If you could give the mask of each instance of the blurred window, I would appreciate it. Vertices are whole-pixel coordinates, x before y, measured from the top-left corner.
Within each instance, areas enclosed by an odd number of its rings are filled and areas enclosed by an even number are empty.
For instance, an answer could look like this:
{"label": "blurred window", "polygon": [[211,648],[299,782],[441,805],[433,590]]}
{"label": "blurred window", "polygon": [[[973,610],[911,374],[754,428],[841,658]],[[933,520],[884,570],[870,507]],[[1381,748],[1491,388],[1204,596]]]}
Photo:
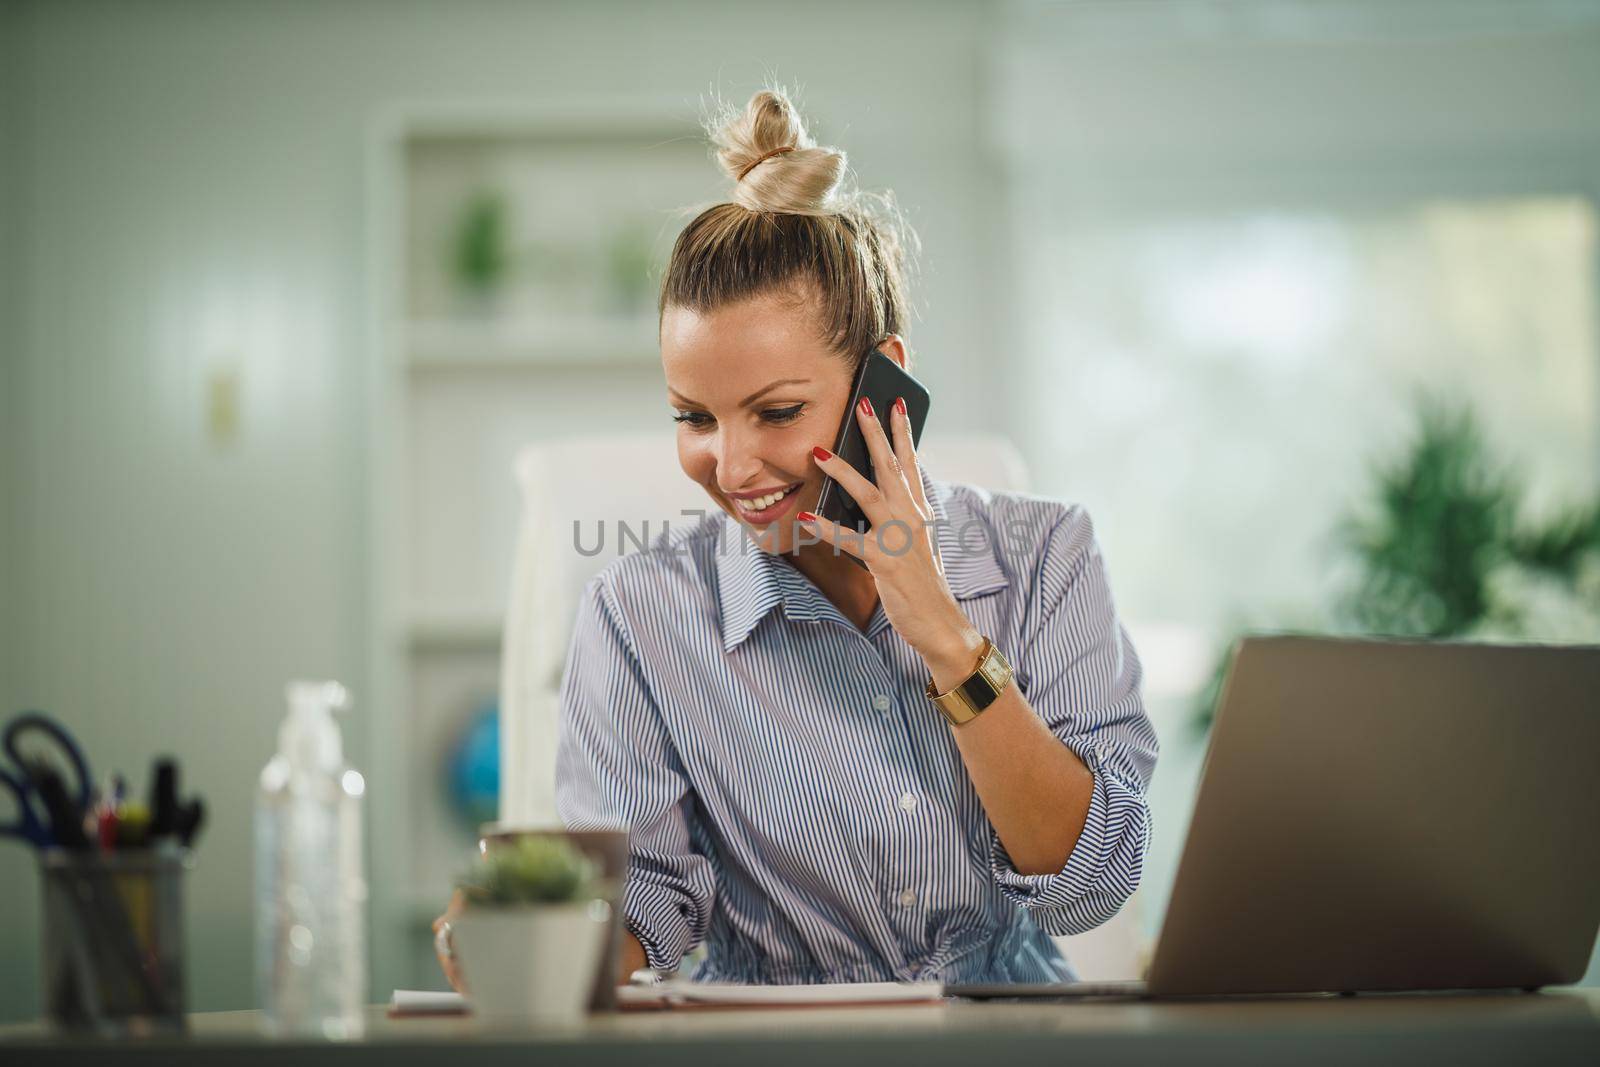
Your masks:
{"label": "blurred window", "polygon": [[1370,462],[1403,447],[1411,430],[1415,386],[1452,390],[1477,409],[1496,453],[1524,474],[1529,515],[1593,494],[1597,471],[1597,341],[1596,210],[1586,198],[1428,199],[1399,206],[1317,210],[1061,216],[1022,242],[1023,373],[1016,381],[1017,435],[1028,447],[1041,492],[1089,505],[1107,545],[1120,609],[1129,620],[1170,624],[1219,637],[1244,615],[1282,623],[1321,604],[1342,578],[1329,536],[1339,517],[1368,490]]}

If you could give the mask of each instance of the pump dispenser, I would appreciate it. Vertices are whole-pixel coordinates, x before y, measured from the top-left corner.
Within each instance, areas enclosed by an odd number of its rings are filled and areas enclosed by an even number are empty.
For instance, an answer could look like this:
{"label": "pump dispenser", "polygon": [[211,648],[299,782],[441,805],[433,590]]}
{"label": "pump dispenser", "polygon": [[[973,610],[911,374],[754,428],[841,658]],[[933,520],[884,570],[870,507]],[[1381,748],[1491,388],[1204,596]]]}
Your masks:
{"label": "pump dispenser", "polygon": [[366,997],[365,914],[367,887],[363,869],[361,802],[366,787],[361,774],[344,763],[341,734],[332,712],[349,707],[346,688],[334,681],[293,681],[286,688],[288,711],[279,730],[279,749],[261,773],[256,809],[256,944],[258,987],[266,1029],[272,1034],[344,1038],[361,1035]]}

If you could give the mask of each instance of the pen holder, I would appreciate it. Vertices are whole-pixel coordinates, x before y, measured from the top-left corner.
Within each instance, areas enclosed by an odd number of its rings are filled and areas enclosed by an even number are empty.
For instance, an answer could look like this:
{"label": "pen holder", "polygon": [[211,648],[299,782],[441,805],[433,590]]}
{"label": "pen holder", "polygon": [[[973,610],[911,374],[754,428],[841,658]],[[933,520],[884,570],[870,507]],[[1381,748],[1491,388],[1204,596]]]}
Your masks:
{"label": "pen holder", "polygon": [[185,1021],[183,874],[194,865],[188,849],[156,848],[112,852],[45,850],[40,857],[43,920],[41,956],[45,1017],[62,1029],[112,1035],[183,1030]]}

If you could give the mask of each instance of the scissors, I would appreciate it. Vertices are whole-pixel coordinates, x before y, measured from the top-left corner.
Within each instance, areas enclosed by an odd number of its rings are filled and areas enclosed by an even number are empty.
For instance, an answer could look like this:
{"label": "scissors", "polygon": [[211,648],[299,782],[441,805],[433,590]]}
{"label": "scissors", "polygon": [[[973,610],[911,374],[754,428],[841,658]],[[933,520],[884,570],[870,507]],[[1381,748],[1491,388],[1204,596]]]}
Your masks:
{"label": "scissors", "polygon": [[[11,720],[0,737],[0,746],[12,767],[0,767],[0,782],[14,794],[17,816],[14,822],[0,823],[0,835],[15,836],[38,848],[75,843],[83,834],[81,820],[90,805],[92,780],[83,751],[71,734],[53,718],[40,711],[24,711]],[[61,764],[71,769],[74,782],[70,786],[61,778]]]}

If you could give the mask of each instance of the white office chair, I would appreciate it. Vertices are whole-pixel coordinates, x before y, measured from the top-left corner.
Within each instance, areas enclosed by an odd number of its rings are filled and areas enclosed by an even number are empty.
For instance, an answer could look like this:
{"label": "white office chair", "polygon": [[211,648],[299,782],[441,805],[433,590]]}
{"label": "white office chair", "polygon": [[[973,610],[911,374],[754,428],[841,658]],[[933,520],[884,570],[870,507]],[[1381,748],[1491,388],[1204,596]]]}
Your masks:
{"label": "white office chair", "polygon": [[[686,525],[696,521],[691,513],[715,507],[701,488],[683,474],[670,438],[644,437],[571,439],[528,446],[518,455],[514,467],[523,502],[502,652],[500,822],[510,826],[560,826],[554,795],[560,683],[574,617],[585,583],[619,553],[619,522],[648,544],[667,522]],[[1006,439],[986,436],[930,438],[920,450],[930,472],[941,480],[970,483],[996,489],[1026,489],[1028,476],[1020,454]],[[1085,978],[1134,977],[1138,950],[1130,904],[1112,923],[1080,938],[1059,939]],[[637,550],[630,539],[621,551]]]}
{"label": "white office chair", "polygon": [[560,826],[554,793],[559,688],[572,625],[585,583],[619,554],[619,523],[648,543],[662,530],[663,522],[694,523],[684,510],[706,511],[715,505],[680,469],[670,437],[571,439],[529,446],[518,455],[514,467],[523,502],[503,643],[501,674],[501,823]]}

